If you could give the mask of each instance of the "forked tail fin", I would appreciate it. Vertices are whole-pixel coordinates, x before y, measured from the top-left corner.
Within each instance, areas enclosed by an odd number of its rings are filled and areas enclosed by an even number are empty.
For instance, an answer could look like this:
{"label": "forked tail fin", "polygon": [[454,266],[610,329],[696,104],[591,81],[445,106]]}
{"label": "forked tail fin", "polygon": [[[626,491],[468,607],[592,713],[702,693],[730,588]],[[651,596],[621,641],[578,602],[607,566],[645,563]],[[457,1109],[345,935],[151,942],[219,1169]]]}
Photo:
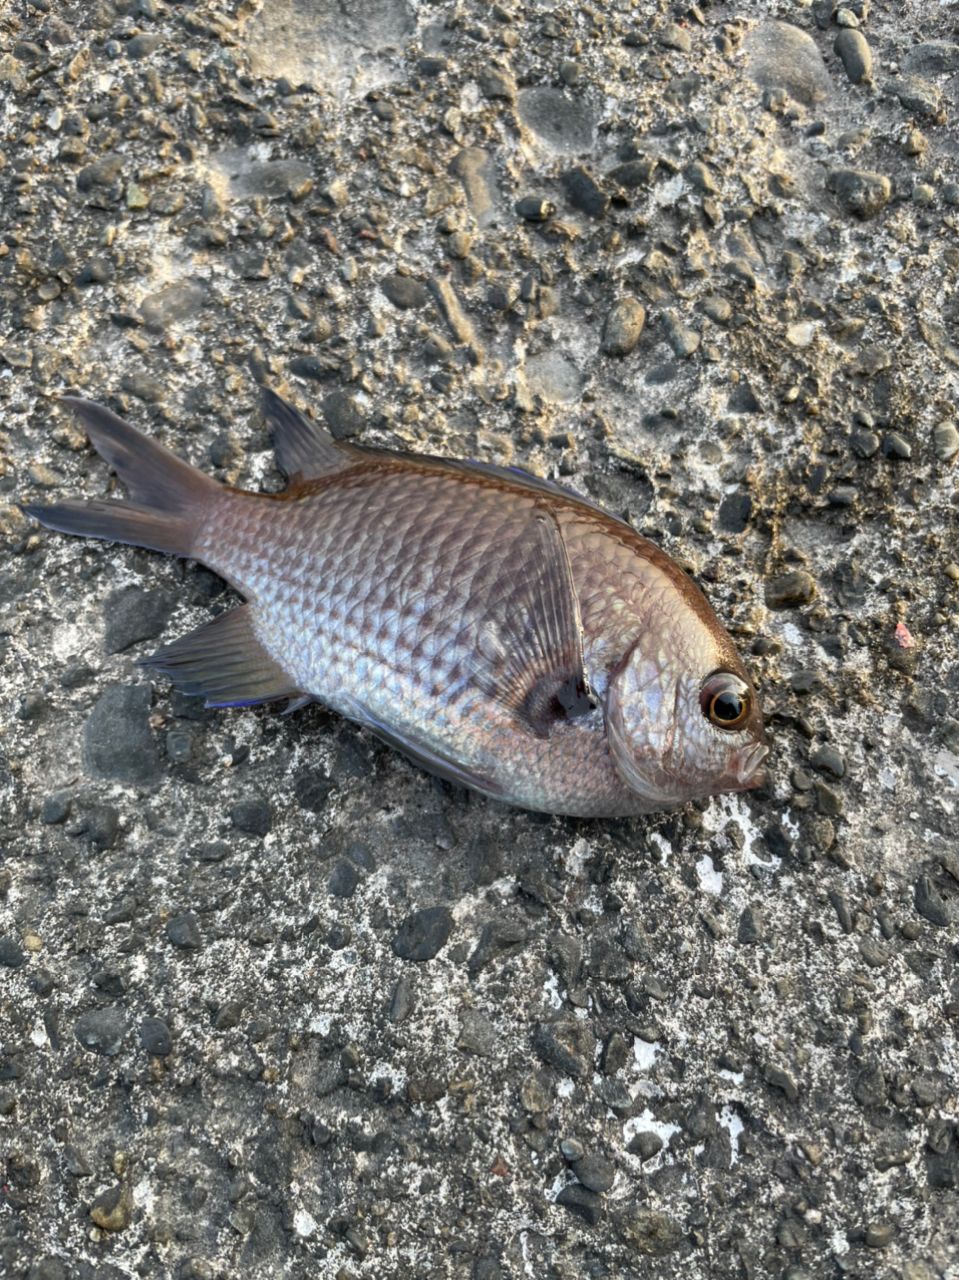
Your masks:
{"label": "forked tail fin", "polygon": [[130,494],[131,501],[73,499],[47,506],[25,505],[23,511],[47,527],[65,533],[117,541],[186,557],[192,556],[197,530],[221,486],[101,405],[80,398],[66,397],[61,401],[74,411],[98,453],[114,468]]}

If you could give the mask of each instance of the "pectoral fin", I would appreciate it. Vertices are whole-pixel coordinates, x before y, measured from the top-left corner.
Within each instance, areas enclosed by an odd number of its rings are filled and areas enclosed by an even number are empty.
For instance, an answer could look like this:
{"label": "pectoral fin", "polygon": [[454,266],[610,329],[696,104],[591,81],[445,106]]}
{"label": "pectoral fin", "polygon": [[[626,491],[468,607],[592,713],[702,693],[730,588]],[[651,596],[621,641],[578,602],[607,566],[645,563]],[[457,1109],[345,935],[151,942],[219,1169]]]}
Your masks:
{"label": "pectoral fin", "polygon": [[283,698],[301,698],[301,692],[265,649],[255,634],[253,623],[254,613],[251,606],[243,605],[162,648],[140,664],[168,676],[177,688],[188,694],[204,697],[207,707],[240,707]]}
{"label": "pectoral fin", "polygon": [[557,522],[547,508],[535,508],[527,524],[515,531],[503,556],[488,571],[477,575],[473,592],[488,602],[477,634],[471,666],[472,681],[489,696],[501,702],[537,736],[546,737],[554,721],[588,713],[593,707],[584,660],[581,618],[565,544]]}

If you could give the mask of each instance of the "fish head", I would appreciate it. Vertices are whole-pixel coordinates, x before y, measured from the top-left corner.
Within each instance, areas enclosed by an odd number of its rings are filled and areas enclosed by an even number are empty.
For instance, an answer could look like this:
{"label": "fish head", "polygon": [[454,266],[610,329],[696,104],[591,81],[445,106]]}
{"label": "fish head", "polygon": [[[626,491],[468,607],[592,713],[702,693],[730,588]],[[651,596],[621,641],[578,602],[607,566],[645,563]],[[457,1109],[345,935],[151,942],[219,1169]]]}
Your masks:
{"label": "fish head", "polygon": [[753,789],[765,781],[764,761],[768,753],[759,697],[724,631],[717,641],[710,627],[693,627],[666,633],[657,651],[651,651],[648,636],[639,641],[611,675],[605,702],[607,736],[615,766],[629,787],[649,802],[651,808],[670,807],[715,794]]}

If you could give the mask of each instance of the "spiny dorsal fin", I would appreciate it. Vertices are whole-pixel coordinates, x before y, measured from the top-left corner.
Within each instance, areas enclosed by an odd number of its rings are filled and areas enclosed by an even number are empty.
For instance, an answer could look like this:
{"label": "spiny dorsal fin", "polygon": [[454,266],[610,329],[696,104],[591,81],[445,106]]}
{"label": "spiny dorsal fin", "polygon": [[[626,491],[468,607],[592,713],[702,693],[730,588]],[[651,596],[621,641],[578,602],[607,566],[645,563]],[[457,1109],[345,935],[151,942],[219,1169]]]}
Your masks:
{"label": "spiny dorsal fin", "polygon": [[338,444],[325,429],[268,388],[263,388],[262,403],[264,416],[270,426],[277,464],[291,482],[316,479],[355,464],[350,447]]}

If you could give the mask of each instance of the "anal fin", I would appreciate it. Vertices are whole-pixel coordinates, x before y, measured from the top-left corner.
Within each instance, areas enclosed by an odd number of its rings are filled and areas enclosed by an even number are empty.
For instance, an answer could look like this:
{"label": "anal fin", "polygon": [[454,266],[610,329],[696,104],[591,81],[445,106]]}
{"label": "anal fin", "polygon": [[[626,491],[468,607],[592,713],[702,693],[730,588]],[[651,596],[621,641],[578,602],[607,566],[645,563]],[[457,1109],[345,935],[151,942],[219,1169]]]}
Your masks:
{"label": "anal fin", "polygon": [[254,631],[252,606],[244,605],[222,615],[187,635],[161,648],[140,665],[168,676],[176,688],[187,694],[204,697],[207,707],[242,707],[283,698],[300,698],[301,692],[261,644]]}

